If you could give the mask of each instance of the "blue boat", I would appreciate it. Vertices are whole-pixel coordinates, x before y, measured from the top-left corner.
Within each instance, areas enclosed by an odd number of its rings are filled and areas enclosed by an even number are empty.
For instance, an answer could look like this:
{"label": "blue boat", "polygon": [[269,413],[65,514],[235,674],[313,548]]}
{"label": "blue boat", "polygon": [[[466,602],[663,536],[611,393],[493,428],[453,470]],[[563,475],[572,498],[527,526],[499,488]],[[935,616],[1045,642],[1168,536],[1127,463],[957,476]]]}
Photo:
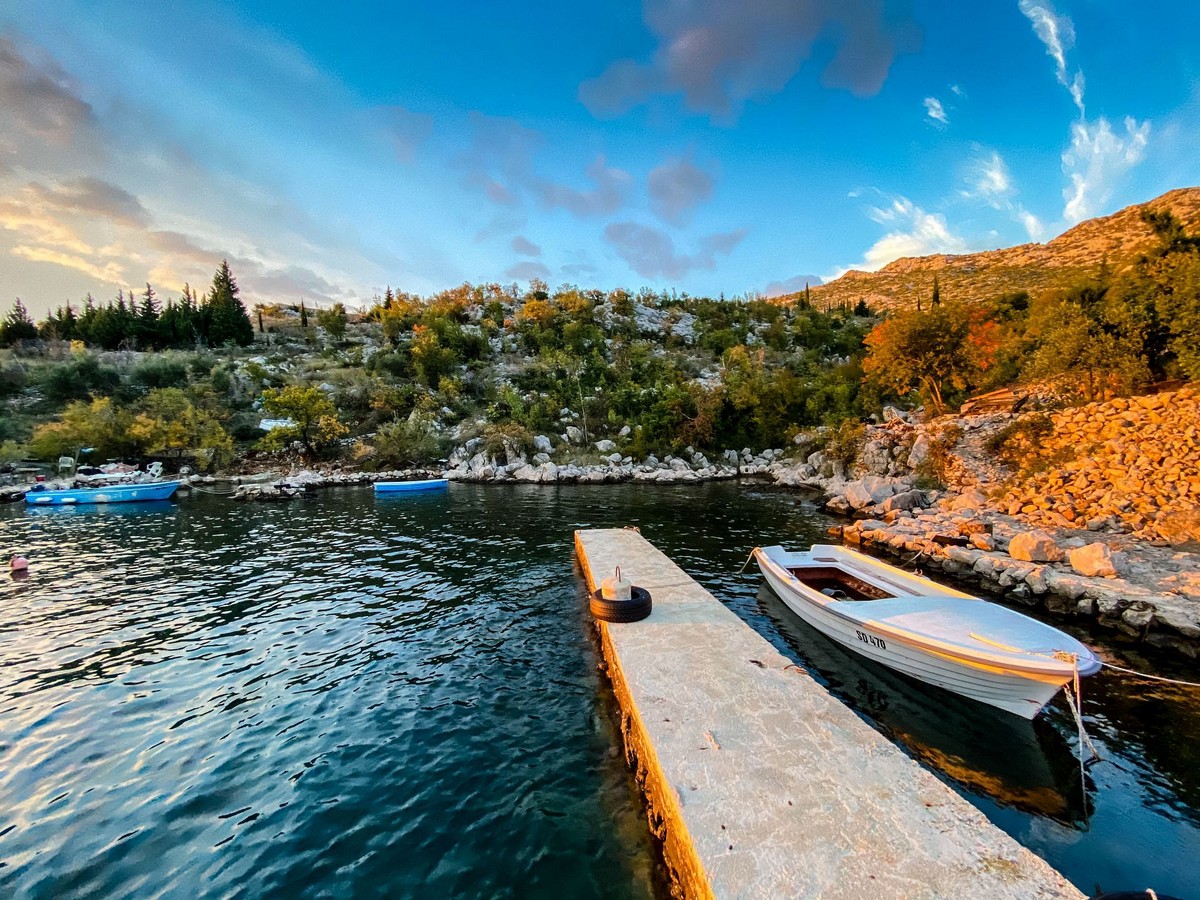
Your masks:
{"label": "blue boat", "polygon": [[448,479],[432,479],[409,481],[385,482],[375,482],[374,489],[376,494],[384,494],[435,490],[447,488]]}
{"label": "blue boat", "polygon": [[169,499],[179,487],[180,481],[165,481],[159,482],[122,484],[93,488],[48,490],[27,492],[24,499],[27,504],[37,506],[59,506],[129,502],[158,501]]}

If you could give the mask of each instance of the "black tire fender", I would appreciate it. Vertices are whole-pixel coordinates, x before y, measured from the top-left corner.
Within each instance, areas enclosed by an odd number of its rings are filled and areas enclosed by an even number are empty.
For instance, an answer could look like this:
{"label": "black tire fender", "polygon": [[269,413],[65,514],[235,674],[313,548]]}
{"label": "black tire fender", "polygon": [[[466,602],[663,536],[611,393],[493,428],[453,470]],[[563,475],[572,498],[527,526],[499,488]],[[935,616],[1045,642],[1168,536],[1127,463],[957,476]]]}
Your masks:
{"label": "black tire fender", "polygon": [[652,600],[649,592],[635,585],[631,589],[631,600],[610,600],[602,597],[599,590],[592,593],[589,599],[590,611],[595,618],[605,622],[626,623],[639,621],[649,616],[652,610]]}

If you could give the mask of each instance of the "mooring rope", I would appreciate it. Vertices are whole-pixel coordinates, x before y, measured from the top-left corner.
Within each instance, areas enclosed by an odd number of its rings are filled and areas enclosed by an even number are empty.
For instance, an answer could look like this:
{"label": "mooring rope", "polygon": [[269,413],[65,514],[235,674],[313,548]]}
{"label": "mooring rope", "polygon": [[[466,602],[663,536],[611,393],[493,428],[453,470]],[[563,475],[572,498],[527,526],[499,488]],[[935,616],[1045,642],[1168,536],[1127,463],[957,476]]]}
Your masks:
{"label": "mooring rope", "polygon": [[1178,686],[1200,688],[1200,683],[1160,676],[1152,675],[1101,661],[1101,665],[1107,668],[1143,679],[1166,683]]}
{"label": "mooring rope", "polygon": [[756,546],[751,551],[746,560],[738,570],[737,574],[743,573],[753,558],[755,554],[760,548]]}
{"label": "mooring rope", "polygon": [[217,489],[197,484],[188,483],[189,489],[212,494],[219,496],[227,496],[235,493],[237,489],[240,485],[234,487],[227,491]]}

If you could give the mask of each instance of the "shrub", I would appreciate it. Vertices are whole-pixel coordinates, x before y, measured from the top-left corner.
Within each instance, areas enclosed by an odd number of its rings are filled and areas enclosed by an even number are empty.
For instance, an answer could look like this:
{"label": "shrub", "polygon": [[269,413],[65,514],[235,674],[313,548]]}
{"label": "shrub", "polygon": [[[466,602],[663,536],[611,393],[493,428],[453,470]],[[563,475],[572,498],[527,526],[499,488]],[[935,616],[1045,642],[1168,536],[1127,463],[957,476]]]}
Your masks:
{"label": "shrub", "polygon": [[824,451],[832,460],[839,461],[848,468],[854,463],[866,443],[866,429],[862,423],[848,420],[829,430]]}
{"label": "shrub", "polygon": [[142,360],[132,371],[129,376],[130,382],[147,390],[187,387],[188,382],[188,368],[182,360],[169,355],[153,355]]}
{"label": "shrub", "polygon": [[374,449],[373,463],[379,468],[429,464],[444,456],[445,442],[434,430],[432,417],[428,413],[415,412],[406,419],[393,421],[381,426],[372,441]]}

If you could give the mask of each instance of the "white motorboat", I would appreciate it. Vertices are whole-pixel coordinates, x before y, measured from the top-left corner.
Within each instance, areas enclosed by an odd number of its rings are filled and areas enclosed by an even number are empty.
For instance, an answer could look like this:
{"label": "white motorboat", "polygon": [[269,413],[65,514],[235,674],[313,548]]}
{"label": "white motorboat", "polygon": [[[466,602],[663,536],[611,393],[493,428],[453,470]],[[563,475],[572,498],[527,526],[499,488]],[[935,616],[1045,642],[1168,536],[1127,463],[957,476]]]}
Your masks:
{"label": "white motorboat", "polygon": [[798,617],[851,650],[919,680],[1032,720],[1065,684],[1100,670],[1101,662],[1089,648],[1055,628],[1010,609],[943,586],[849,549],[831,545],[813,545],[808,552],[790,552],[778,546],[755,549],[754,556],[769,585]]}

